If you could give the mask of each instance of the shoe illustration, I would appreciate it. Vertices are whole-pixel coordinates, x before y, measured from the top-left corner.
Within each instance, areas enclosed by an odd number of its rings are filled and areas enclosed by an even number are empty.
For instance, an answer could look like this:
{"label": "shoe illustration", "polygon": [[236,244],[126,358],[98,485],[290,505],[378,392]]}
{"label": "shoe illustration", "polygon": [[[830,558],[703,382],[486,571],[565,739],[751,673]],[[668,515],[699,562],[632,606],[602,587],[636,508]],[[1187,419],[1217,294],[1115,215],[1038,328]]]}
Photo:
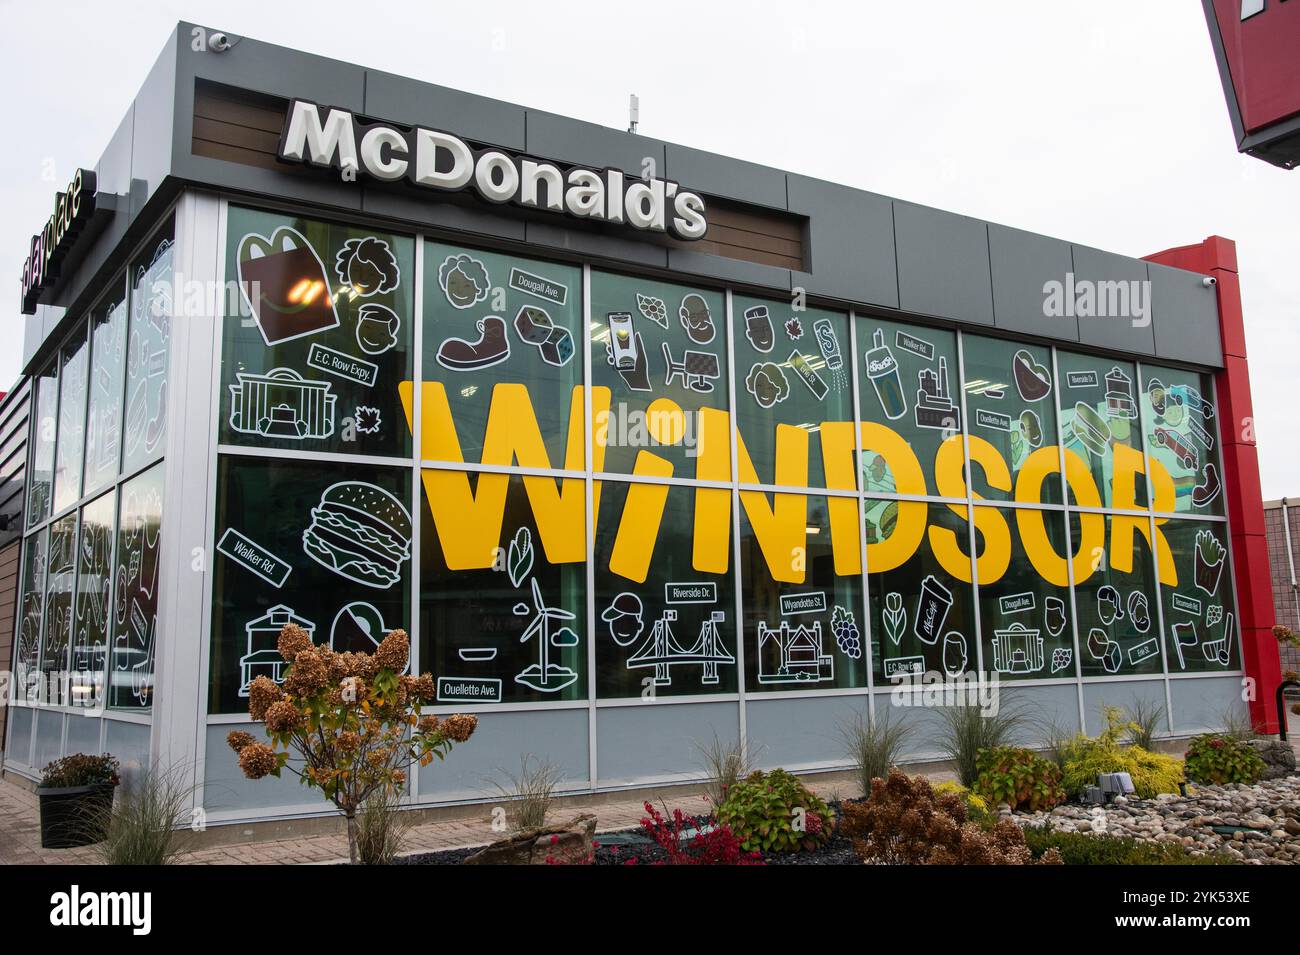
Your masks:
{"label": "shoe illustration", "polygon": [[1212,502],[1218,495],[1221,489],[1220,481],[1215,464],[1208,463],[1204,466],[1202,481],[1192,489],[1192,502],[1198,506],[1205,506]]}
{"label": "shoe illustration", "polygon": [[475,342],[457,338],[447,338],[439,348],[436,357],[439,364],[453,370],[470,370],[493,366],[509,357],[510,349],[504,320],[496,316],[488,316],[477,321],[476,325],[481,337]]}

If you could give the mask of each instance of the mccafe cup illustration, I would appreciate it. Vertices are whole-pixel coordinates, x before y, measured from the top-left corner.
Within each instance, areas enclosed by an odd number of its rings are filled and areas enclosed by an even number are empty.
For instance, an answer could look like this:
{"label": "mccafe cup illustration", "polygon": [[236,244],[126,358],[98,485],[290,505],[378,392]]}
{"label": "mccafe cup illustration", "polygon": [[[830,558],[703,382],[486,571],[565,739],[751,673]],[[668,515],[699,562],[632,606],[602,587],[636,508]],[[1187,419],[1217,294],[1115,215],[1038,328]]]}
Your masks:
{"label": "mccafe cup illustration", "polygon": [[940,637],[944,623],[953,602],[952,593],[931,574],[923,580],[914,622],[913,632],[921,641],[929,645],[934,645]]}
{"label": "mccafe cup illustration", "polygon": [[877,329],[873,336],[873,347],[865,356],[867,373],[876,394],[887,417],[892,420],[902,417],[907,411],[906,399],[896,360],[885,342],[883,329]]}
{"label": "mccafe cup illustration", "polygon": [[325,267],[307,240],[292,227],[278,228],[269,238],[253,233],[244,236],[239,245],[237,257],[237,271],[240,290],[268,346],[319,332],[339,325]]}

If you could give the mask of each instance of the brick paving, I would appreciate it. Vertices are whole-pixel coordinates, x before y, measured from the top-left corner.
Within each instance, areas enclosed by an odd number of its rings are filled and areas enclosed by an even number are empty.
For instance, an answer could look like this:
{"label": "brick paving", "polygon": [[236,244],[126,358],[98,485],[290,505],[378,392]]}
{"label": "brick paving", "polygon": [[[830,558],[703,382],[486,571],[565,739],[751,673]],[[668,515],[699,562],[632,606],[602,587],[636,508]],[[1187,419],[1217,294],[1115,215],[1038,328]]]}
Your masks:
{"label": "brick paving", "polygon": [[[53,850],[40,848],[37,795],[8,780],[0,780],[0,864],[96,864],[100,861],[93,847]],[[345,861],[348,855],[346,835],[341,833],[203,847],[185,853],[177,860],[182,864],[230,865],[259,864],[315,864]],[[419,853],[483,845],[501,836],[492,830],[489,806],[484,806],[482,815],[426,822],[409,828],[403,844],[403,853]],[[599,831],[613,831],[635,827],[644,813],[642,797],[631,799],[609,799],[590,806],[560,804],[549,816],[551,822],[561,822],[586,811],[596,813]],[[648,797],[654,804],[699,811],[703,797],[689,789],[672,788]],[[827,799],[855,794],[855,787],[838,780],[830,782],[811,781],[811,788]]]}

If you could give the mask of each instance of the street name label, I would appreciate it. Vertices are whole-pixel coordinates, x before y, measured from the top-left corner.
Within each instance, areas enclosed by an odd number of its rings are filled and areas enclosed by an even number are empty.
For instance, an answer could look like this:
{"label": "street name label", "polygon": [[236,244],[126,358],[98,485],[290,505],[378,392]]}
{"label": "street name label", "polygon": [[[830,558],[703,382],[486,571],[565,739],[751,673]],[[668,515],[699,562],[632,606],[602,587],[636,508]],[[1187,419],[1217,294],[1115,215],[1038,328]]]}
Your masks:
{"label": "street name label", "polygon": [[372,363],[323,346],[313,342],[307,357],[307,365],[326,373],[371,387],[376,383],[378,375],[378,366]]}
{"label": "street name label", "polygon": [[709,581],[688,583],[665,583],[665,600],[669,603],[717,603],[717,586],[715,582]]}
{"label": "street name label", "polygon": [[517,268],[512,268],[509,277],[509,284],[511,288],[548,301],[561,306],[565,304],[567,297],[567,288],[560,284],[542,277]]}
{"label": "street name label", "polygon": [[233,528],[227,528],[217,545],[217,550],[246,569],[278,588],[283,586],[292,569],[290,565],[269,552],[268,550]]}
{"label": "street name label", "polygon": [[824,612],[827,608],[826,601],[826,596],[824,592],[809,592],[809,593],[782,595],[780,601],[782,615],[793,615]]}
{"label": "street name label", "polygon": [[498,678],[444,677],[438,677],[436,686],[438,702],[501,702],[502,681]]}

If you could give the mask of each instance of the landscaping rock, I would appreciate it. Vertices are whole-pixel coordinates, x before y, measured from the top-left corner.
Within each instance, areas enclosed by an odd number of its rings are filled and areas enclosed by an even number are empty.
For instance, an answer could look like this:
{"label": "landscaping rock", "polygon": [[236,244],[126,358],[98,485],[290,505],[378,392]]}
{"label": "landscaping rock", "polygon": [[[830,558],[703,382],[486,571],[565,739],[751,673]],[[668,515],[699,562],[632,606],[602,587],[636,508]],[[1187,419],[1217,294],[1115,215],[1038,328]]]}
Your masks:
{"label": "landscaping rock", "polygon": [[1290,775],[1253,785],[1196,785],[1187,795],[1149,800],[1129,798],[1126,805],[1101,807],[1072,804],[1057,807],[1049,813],[1024,813],[1013,816],[1017,823],[1027,826],[1045,826],[1058,831],[1121,835],[1152,842],[1180,842],[1196,857],[1218,852],[1249,864],[1296,864],[1300,859],[1300,776]]}
{"label": "landscaping rock", "polygon": [[1295,752],[1288,743],[1272,739],[1255,739],[1247,742],[1264,761],[1266,767],[1263,780],[1277,779],[1296,773],[1297,767]]}
{"label": "landscaping rock", "polygon": [[522,831],[488,846],[463,860],[463,864],[484,865],[516,865],[585,864],[591,857],[593,849],[592,843],[597,820],[593,814],[583,814],[567,823]]}

